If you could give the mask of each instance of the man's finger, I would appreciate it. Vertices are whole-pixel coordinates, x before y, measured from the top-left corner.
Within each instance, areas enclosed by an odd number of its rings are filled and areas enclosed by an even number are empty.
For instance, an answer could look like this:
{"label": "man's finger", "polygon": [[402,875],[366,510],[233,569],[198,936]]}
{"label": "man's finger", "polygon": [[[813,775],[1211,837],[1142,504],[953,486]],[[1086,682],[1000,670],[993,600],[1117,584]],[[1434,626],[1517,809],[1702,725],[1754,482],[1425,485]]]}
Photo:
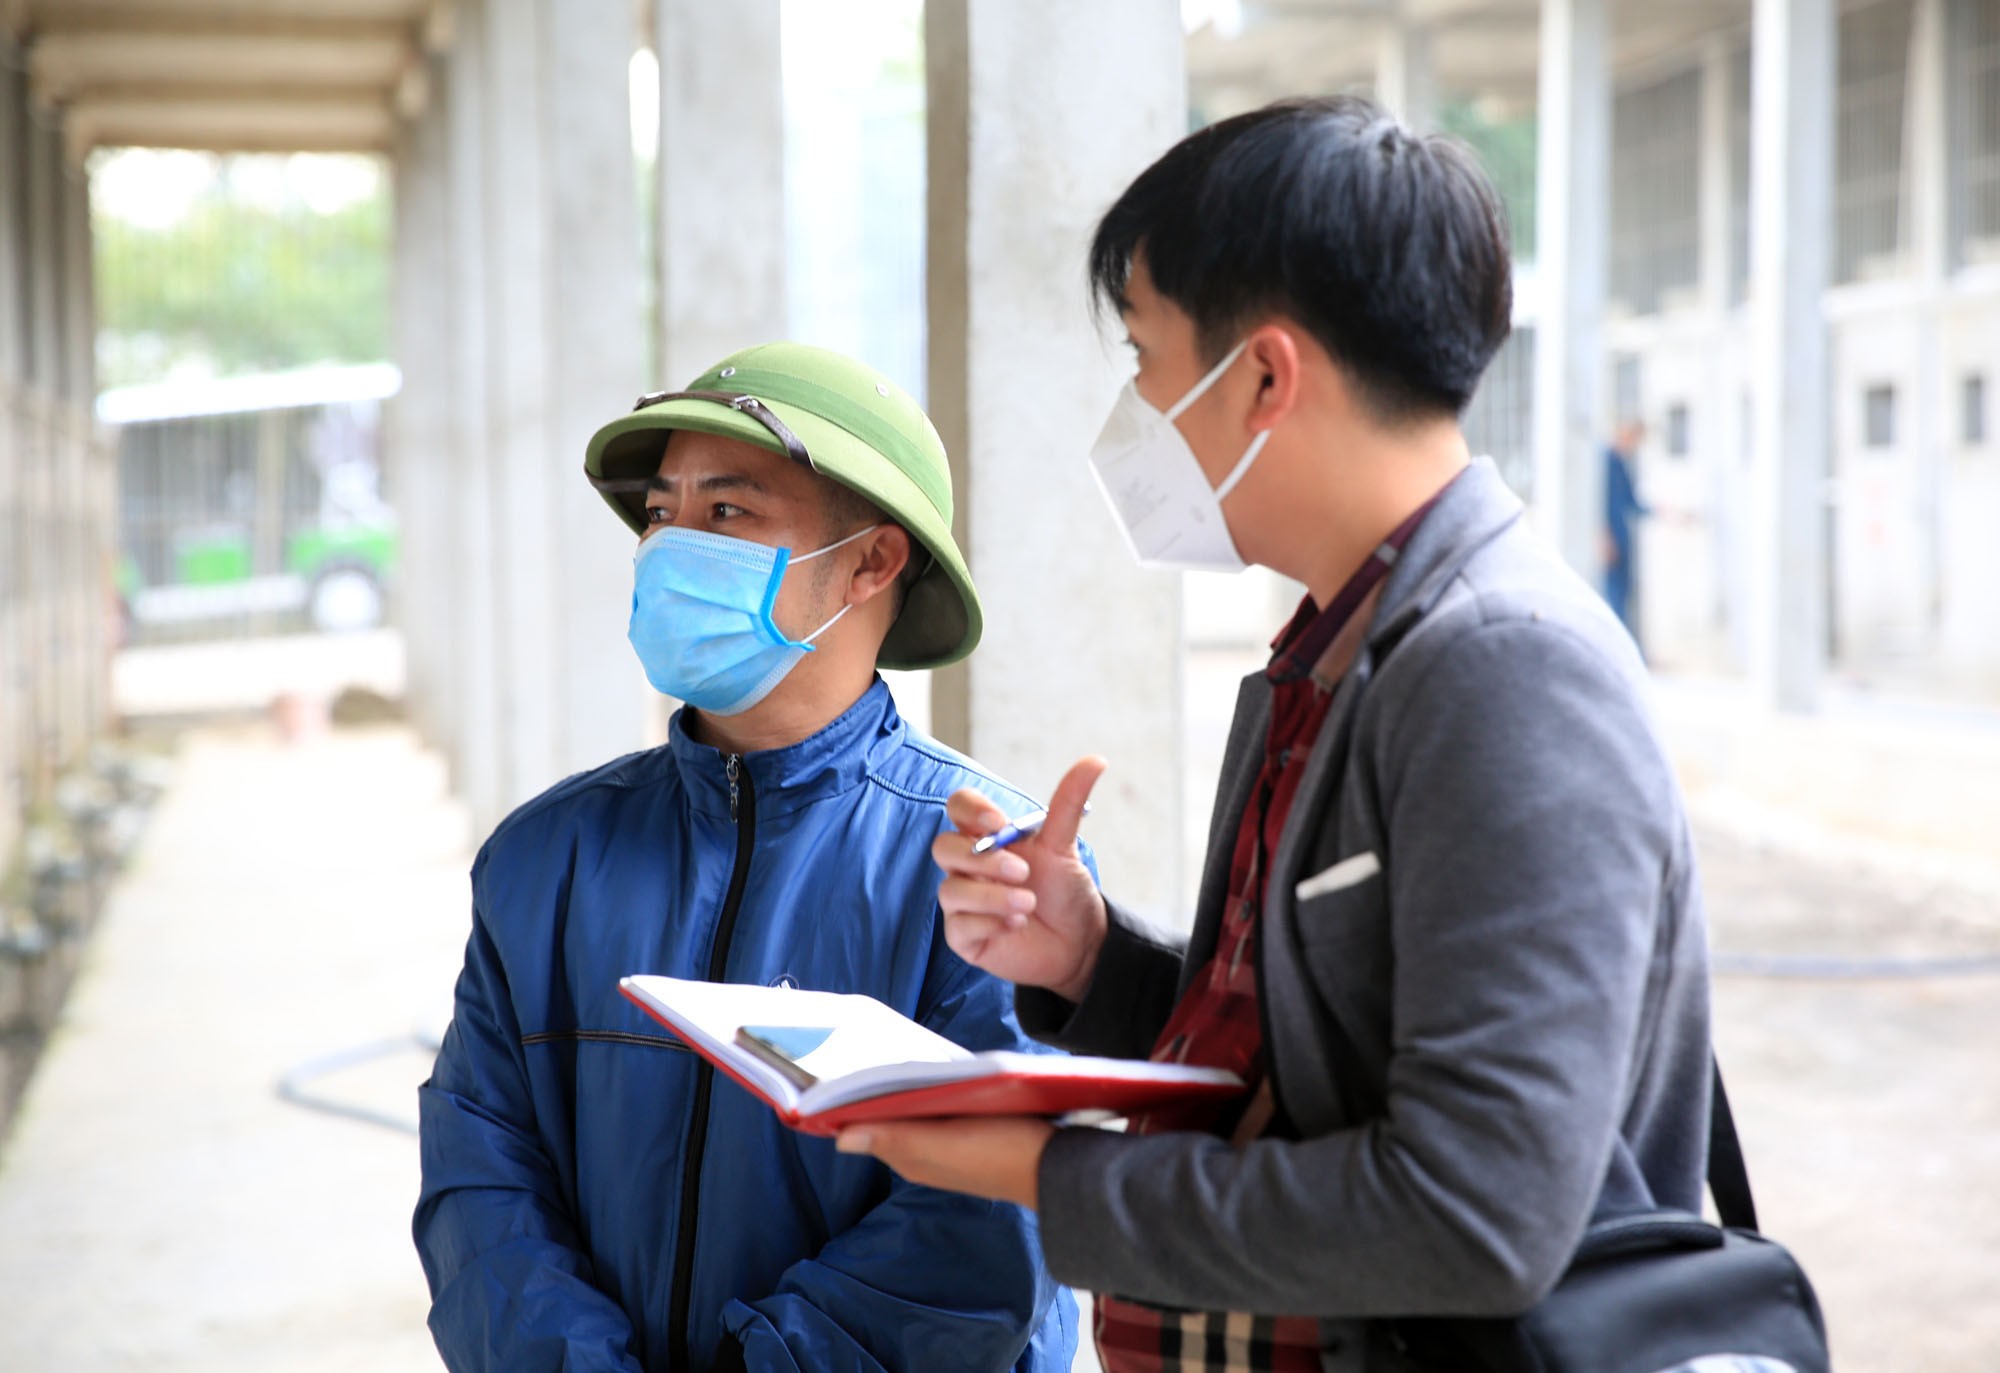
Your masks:
{"label": "man's finger", "polygon": [[947,815],[955,827],[963,833],[980,837],[1000,829],[1006,822],[1006,813],[988,797],[978,791],[967,788],[954,792],[947,800]]}
{"label": "man's finger", "polygon": [[973,853],[974,840],[970,835],[954,831],[945,831],[933,841],[933,860],[948,875],[981,878],[1006,883],[1025,882],[1032,872],[1026,860],[1003,849],[980,854]]}
{"label": "man's finger", "polygon": [[1024,918],[969,914],[949,914],[946,918],[944,932],[947,945],[961,958],[976,967],[984,967],[983,960],[997,938],[1017,928],[1014,922]]}
{"label": "man's finger", "polygon": [[1092,789],[1108,767],[1107,759],[1092,754],[1074,764],[1058,785],[1048,805],[1048,816],[1038,837],[1041,844],[1058,852],[1067,852],[1073,848],[1086,804]]}
{"label": "man's finger", "polygon": [[980,880],[975,878],[953,876],[945,879],[939,886],[939,901],[948,918],[964,914],[1001,916],[1032,913],[1036,903],[1034,892],[1024,887]]}
{"label": "man's finger", "polygon": [[896,1128],[892,1123],[870,1122],[843,1128],[836,1137],[836,1149],[840,1152],[878,1154],[884,1148],[893,1147]]}

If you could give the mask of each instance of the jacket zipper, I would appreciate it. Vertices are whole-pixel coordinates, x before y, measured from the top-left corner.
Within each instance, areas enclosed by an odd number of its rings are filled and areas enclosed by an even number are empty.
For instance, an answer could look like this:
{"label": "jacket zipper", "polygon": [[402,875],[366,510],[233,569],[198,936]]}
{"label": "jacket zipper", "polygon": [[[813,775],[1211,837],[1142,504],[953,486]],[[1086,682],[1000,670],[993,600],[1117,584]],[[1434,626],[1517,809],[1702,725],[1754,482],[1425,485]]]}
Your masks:
{"label": "jacket zipper", "polygon": [[[689,1314],[697,1232],[699,1190],[714,1081],[713,1067],[704,1060],[698,1064],[693,1107],[686,1136],[668,1337],[677,1365],[696,1356],[688,1346]],[[748,770],[742,767],[740,755],[730,754],[725,762],[731,821],[736,825],[737,839],[733,870],[713,939],[706,980],[720,982],[726,970],[730,943],[749,869],[755,830],[754,788]]]}

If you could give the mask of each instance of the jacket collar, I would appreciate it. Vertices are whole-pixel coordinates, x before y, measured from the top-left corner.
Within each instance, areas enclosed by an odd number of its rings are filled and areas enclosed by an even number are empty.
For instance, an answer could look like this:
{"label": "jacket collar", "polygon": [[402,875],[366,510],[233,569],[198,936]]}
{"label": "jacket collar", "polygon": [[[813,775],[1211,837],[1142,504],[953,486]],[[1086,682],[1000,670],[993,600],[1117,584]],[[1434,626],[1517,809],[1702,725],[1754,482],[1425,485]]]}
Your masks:
{"label": "jacket collar", "polygon": [[1524,506],[1506,485],[1490,458],[1475,459],[1446,486],[1406,546],[1385,584],[1368,633],[1370,655],[1379,657],[1432,609],[1452,581],[1478,551],[1523,516]]}
{"label": "jacket collar", "polygon": [[[899,742],[905,730],[888,688],[879,676],[852,706],[815,734],[789,746],[739,755],[739,773],[747,771],[754,789],[755,811],[760,818],[782,814],[856,787],[865,779],[880,748]],[[688,708],[682,707],[670,720],[668,746],[691,805],[701,811],[727,820],[730,816],[727,754],[693,739],[684,727]]]}

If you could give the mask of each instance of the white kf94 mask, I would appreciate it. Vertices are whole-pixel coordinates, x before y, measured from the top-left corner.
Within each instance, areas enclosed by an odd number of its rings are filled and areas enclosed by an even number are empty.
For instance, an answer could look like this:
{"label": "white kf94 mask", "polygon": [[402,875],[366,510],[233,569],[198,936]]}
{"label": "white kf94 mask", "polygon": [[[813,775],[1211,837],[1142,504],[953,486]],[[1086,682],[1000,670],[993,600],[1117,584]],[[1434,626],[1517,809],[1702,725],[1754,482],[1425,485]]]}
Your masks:
{"label": "white kf94 mask", "polygon": [[1140,396],[1132,380],[1123,387],[1089,456],[1090,466],[1137,561],[1144,568],[1238,572],[1246,566],[1230,535],[1220,503],[1245,475],[1271,434],[1261,431],[1219,486],[1211,487],[1192,449],[1173,423],[1221,377],[1247,347],[1247,339],[1239,343],[1164,414]]}

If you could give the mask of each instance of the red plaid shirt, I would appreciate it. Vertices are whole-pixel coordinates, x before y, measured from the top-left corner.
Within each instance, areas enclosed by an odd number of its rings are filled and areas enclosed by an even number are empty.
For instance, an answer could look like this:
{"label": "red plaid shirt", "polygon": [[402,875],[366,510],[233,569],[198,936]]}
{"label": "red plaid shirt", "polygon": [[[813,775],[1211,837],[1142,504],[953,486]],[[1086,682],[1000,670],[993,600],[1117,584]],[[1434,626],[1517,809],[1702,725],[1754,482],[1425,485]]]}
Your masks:
{"label": "red plaid shirt", "polygon": [[[1153,1051],[1153,1059],[1230,1068],[1255,1089],[1247,1104],[1199,1105],[1135,1115],[1129,1132],[1200,1131],[1246,1141],[1270,1130],[1274,1101],[1264,1084],[1267,1067],[1260,1017],[1256,950],[1266,873],[1337,685],[1369,620],[1380,586],[1429,508],[1427,502],[1384,541],[1322,611],[1308,595],[1277,639],[1266,674],[1273,686],[1273,707],[1260,773],[1238,830],[1217,948],[1167,1022]],[[1094,1334],[1105,1373],[1317,1373],[1321,1369],[1319,1323],[1316,1318],[1165,1310],[1106,1294],[1095,1305]]]}

